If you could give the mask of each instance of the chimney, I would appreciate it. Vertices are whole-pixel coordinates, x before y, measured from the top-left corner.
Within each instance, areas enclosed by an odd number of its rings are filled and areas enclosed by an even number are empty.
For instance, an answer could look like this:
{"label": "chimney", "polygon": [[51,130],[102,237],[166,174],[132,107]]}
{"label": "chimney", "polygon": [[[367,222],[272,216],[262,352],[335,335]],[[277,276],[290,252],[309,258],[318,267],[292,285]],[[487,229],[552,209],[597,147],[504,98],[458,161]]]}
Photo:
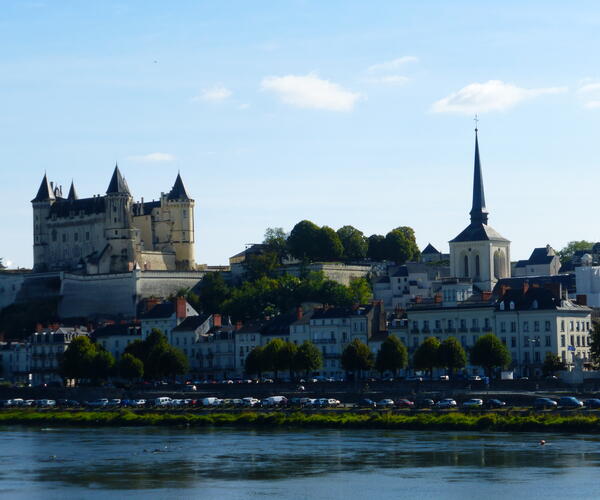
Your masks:
{"label": "chimney", "polygon": [[296,320],[298,320],[302,319],[303,315],[303,308],[300,306],[299,305],[296,309]]}
{"label": "chimney", "polygon": [[242,322],[238,320],[235,325],[235,330],[237,331],[241,329],[243,325],[243,323]]}
{"label": "chimney", "polygon": [[587,306],[587,295],[583,294],[577,294],[576,299],[578,305]]}
{"label": "chimney", "polygon": [[160,303],[161,301],[160,299],[151,297],[152,298],[147,298],[145,301],[145,312],[146,312],[150,311],[153,307]]}
{"label": "chimney", "polygon": [[187,303],[185,298],[183,297],[177,297],[176,300],[176,318],[182,320],[186,318],[187,314]]}
{"label": "chimney", "polygon": [[442,295],[440,293],[436,293],[434,296],[434,303],[437,304],[441,304],[442,302]]}
{"label": "chimney", "polygon": [[483,291],[482,294],[482,301],[488,301],[490,300],[492,296],[492,292],[490,291]]}
{"label": "chimney", "polygon": [[221,327],[222,325],[222,321],[221,314],[216,313],[214,314],[213,315],[213,326],[216,327]]}
{"label": "chimney", "polygon": [[504,297],[504,296],[506,293],[510,288],[511,287],[505,284],[502,284],[500,287],[500,297]]}

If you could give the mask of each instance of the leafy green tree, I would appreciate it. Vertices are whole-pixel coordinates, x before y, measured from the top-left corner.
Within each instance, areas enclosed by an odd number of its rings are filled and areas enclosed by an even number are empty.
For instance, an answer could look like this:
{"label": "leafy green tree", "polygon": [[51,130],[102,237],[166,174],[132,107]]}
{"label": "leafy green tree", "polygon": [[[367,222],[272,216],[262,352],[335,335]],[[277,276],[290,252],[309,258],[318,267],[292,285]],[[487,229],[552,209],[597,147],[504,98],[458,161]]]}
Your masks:
{"label": "leafy green tree", "polygon": [[311,261],[319,257],[319,240],[320,228],[312,222],[307,220],[303,220],[295,225],[290,234],[287,240],[288,249],[291,255],[299,259]]}
{"label": "leafy green tree", "polygon": [[344,251],[343,255],[346,260],[357,260],[364,259],[367,255],[368,245],[367,240],[362,232],[350,225],[346,225],[338,229],[337,233],[343,247]]}
{"label": "leafy green tree", "polygon": [[350,281],[348,289],[349,299],[353,302],[351,303],[365,304],[371,301],[373,297],[372,287],[370,281],[364,278],[357,278]]}
{"label": "leafy green tree", "polygon": [[281,348],[277,353],[278,361],[277,365],[281,367],[281,369],[289,369],[290,379],[294,379],[296,353],[298,349],[297,345],[290,341],[286,341]]}
{"label": "leafy green tree", "polygon": [[386,371],[391,371],[396,375],[398,370],[406,367],[408,362],[408,353],[406,347],[395,335],[391,334],[383,341],[376,357],[375,364],[376,369],[382,374]]}
{"label": "leafy green tree", "polygon": [[436,337],[428,337],[417,348],[413,355],[413,365],[416,370],[423,370],[428,371],[431,379],[432,375],[433,369],[440,366],[439,354],[440,342]]}
{"label": "leafy green tree", "polygon": [[276,338],[269,341],[264,347],[262,355],[263,357],[264,367],[266,371],[270,371],[274,373],[274,378],[278,378],[279,371],[287,368],[284,364],[284,358],[280,355],[280,351],[285,347],[285,343],[281,338]]}
{"label": "leafy green tree", "polygon": [[323,360],[321,351],[310,341],[306,341],[299,346],[295,355],[294,366],[299,371],[304,371],[308,378],[309,372],[318,370],[321,368]]}
{"label": "leafy green tree", "polygon": [[96,347],[92,342],[88,336],[78,336],[72,340],[62,356],[60,367],[60,372],[63,378],[77,380],[90,378],[90,368],[93,364],[96,353]]}
{"label": "leafy green tree", "polygon": [[258,254],[252,254],[247,256],[243,264],[245,271],[245,280],[252,281],[264,277],[275,277],[280,264],[280,259],[277,253],[270,251]]}
{"label": "leafy green tree", "polygon": [[557,252],[557,254],[562,262],[566,262],[571,260],[575,252],[580,250],[587,251],[591,251],[594,243],[589,241],[583,240],[577,241],[570,241],[567,245]]}
{"label": "leafy green tree", "polygon": [[506,346],[502,343],[498,337],[493,334],[487,334],[480,337],[470,351],[470,361],[472,365],[481,366],[485,371],[487,376],[491,378],[493,369],[500,367],[504,367],[510,364],[511,360],[510,354]]}
{"label": "leafy green tree", "polygon": [[593,364],[597,366],[600,365],[600,322],[596,321],[592,321],[592,326],[591,339],[590,356]]}
{"label": "leafy green tree", "polygon": [[419,255],[419,250],[416,241],[414,231],[411,227],[403,226],[392,230],[386,235],[385,239],[386,255],[387,259],[394,261],[400,264],[416,259]]}
{"label": "leafy green tree", "polygon": [[163,352],[159,359],[159,362],[162,373],[167,377],[174,377],[186,374],[189,370],[189,362],[187,357],[182,350],[172,346],[170,346],[167,350]]}
{"label": "leafy green tree", "polygon": [[252,375],[256,374],[260,378],[264,370],[264,366],[263,347],[257,346],[251,350],[248,354],[246,358],[244,367],[245,371],[248,375]]}
{"label": "leafy green tree", "polygon": [[451,376],[453,375],[454,371],[465,367],[467,359],[466,353],[459,341],[454,337],[449,337],[442,342],[441,342],[438,353],[440,366],[446,368]]}
{"label": "leafy green tree", "polygon": [[367,345],[358,339],[354,339],[345,348],[342,353],[341,361],[343,369],[347,372],[352,372],[360,378],[361,371],[372,369],[373,365],[373,354]]}
{"label": "leafy green tree", "polygon": [[318,248],[317,259],[325,261],[333,261],[342,259],[344,252],[344,248],[339,236],[331,227],[324,226],[319,229],[318,238]]}
{"label": "leafy green tree", "polygon": [[566,364],[556,355],[548,352],[545,357],[542,367],[543,374],[547,376],[550,375],[554,375],[557,371],[561,371],[566,369]]}
{"label": "leafy green tree", "polygon": [[231,296],[231,290],[220,272],[211,272],[204,275],[199,284],[195,287],[193,292],[197,298],[197,302],[190,300],[191,304],[196,308],[207,314],[221,313],[223,310],[223,305]]}
{"label": "leafy green tree", "polygon": [[276,254],[280,264],[287,255],[287,242],[288,234],[280,227],[266,228],[263,242],[266,246],[268,251]]}
{"label": "leafy green tree", "polygon": [[169,344],[165,335],[159,329],[153,329],[146,339],[140,342],[136,341],[128,345],[124,353],[130,354],[142,361],[144,374],[148,379],[157,379],[165,377],[174,377],[186,373],[189,368],[189,362],[183,351]]}
{"label": "leafy green tree", "polygon": [[367,257],[375,261],[382,261],[386,259],[387,255],[386,240],[384,236],[375,234],[370,236],[369,235],[367,242],[368,246],[367,253]]}
{"label": "leafy green tree", "polygon": [[115,359],[112,354],[99,346],[97,346],[95,356],[94,356],[90,367],[89,378],[96,384],[102,380],[107,380],[112,375],[115,365]]}
{"label": "leafy green tree", "polygon": [[125,353],[119,361],[118,366],[118,372],[120,376],[128,380],[138,380],[142,378],[144,374],[144,366],[142,361],[136,357],[129,353]]}

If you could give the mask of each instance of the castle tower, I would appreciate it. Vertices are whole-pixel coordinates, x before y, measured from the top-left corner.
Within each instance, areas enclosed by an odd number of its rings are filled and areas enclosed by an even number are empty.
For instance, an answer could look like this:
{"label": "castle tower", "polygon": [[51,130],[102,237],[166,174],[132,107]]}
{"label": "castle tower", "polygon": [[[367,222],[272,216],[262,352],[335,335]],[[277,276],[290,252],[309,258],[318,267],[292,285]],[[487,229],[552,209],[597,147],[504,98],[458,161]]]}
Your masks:
{"label": "castle tower", "polygon": [[35,271],[46,271],[49,259],[48,252],[48,248],[50,241],[50,233],[47,222],[49,218],[51,208],[56,199],[52,187],[49,182],[45,173],[35,198],[31,201],[34,215],[33,220],[34,224],[33,237],[33,244],[34,252],[33,267]]}
{"label": "castle tower", "polygon": [[166,202],[171,218],[172,223],[171,232],[171,242],[176,254],[176,268],[179,270],[191,270],[195,268],[194,247],[195,242],[194,227],[194,200],[189,197],[186,190],[179,172],[171,190],[166,197]]}
{"label": "castle tower", "polygon": [[111,248],[110,272],[125,272],[131,270],[136,259],[135,250],[135,231],[132,224],[131,213],[132,197],[126,182],[122,176],[117,164],[106,192],[105,203],[105,237]]}
{"label": "castle tower", "polygon": [[478,143],[478,129],[475,128],[475,153],[473,183],[472,205],[470,213],[471,223],[458,236],[449,242],[450,248],[450,259],[451,273],[452,277],[470,278],[477,287],[484,291],[491,291],[497,280],[501,278],[510,277],[510,242],[488,225],[488,217],[489,213],[486,207]]}

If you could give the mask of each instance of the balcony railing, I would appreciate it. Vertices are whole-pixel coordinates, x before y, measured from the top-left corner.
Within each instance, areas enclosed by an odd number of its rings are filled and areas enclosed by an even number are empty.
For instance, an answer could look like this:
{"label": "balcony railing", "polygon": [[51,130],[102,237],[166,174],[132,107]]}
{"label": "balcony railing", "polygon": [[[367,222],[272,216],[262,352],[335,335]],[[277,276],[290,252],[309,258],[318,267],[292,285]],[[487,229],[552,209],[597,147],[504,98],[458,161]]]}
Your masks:
{"label": "balcony railing", "polygon": [[313,342],[315,344],[336,344],[337,342],[335,338],[328,338],[326,339],[314,339]]}
{"label": "balcony railing", "polygon": [[454,328],[446,328],[445,331],[445,333],[456,333],[456,329]]}
{"label": "balcony railing", "polygon": [[478,327],[471,327],[470,330],[470,332],[474,333],[478,333],[482,330]]}
{"label": "balcony railing", "polygon": [[340,354],[336,353],[327,353],[323,354],[323,356],[324,359],[338,359],[340,358]]}
{"label": "balcony railing", "polygon": [[442,329],[440,328],[434,328],[433,331],[433,333],[437,334],[441,334],[442,333]]}
{"label": "balcony railing", "polygon": [[417,328],[412,328],[410,331],[410,333],[414,334],[418,334],[419,333],[419,329]]}

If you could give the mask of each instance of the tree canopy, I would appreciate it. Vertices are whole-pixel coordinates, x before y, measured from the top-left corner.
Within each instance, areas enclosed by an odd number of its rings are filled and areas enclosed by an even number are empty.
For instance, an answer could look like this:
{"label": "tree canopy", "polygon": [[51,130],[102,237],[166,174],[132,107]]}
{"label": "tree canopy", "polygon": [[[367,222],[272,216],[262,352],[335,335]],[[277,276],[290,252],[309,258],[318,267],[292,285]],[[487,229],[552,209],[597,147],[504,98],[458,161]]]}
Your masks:
{"label": "tree canopy", "polygon": [[460,369],[466,366],[467,357],[465,351],[459,342],[455,337],[449,337],[441,342],[438,353],[439,362],[439,366],[447,369],[450,375],[452,375],[456,369]]}
{"label": "tree canopy", "polygon": [[510,353],[507,348],[495,334],[487,334],[480,337],[470,351],[470,361],[472,365],[481,366],[485,371],[487,376],[491,378],[493,369],[500,367],[504,367],[510,364],[511,360]]}
{"label": "tree canopy", "polygon": [[140,360],[143,365],[143,371],[146,378],[151,379],[159,379],[165,377],[173,377],[187,373],[189,369],[189,362],[183,351],[169,344],[165,335],[159,329],[153,329],[146,339],[142,341],[137,340],[128,345],[124,352]]}
{"label": "tree canopy", "polygon": [[550,375],[554,375],[557,371],[561,371],[566,369],[566,364],[556,355],[548,352],[545,357],[542,367],[543,374],[547,376]]}
{"label": "tree canopy", "polygon": [[429,372],[430,378],[432,375],[433,369],[440,366],[439,354],[440,342],[436,337],[427,337],[417,348],[413,355],[413,365],[416,370],[424,370]]}
{"label": "tree canopy", "polygon": [[125,353],[119,361],[118,366],[118,372],[120,376],[128,380],[138,380],[142,378],[144,374],[144,367],[142,361],[129,353]]}
{"label": "tree canopy", "polygon": [[296,370],[305,372],[308,377],[309,372],[319,370],[322,365],[322,353],[311,341],[304,341],[298,348],[295,355],[294,365]]}
{"label": "tree canopy", "polygon": [[390,371],[395,374],[398,370],[406,367],[408,362],[408,354],[406,346],[393,334],[387,337],[382,343],[376,357],[375,366],[378,371],[383,374],[386,371]]}
{"label": "tree canopy", "polygon": [[97,383],[102,380],[106,380],[111,375],[115,362],[114,357],[100,345],[92,342],[88,336],[81,335],[72,340],[63,355],[60,365],[60,372],[63,377],[69,379],[74,379],[77,381],[84,379],[89,380],[93,383]]}
{"label": "tree canopy", "polygon": [[360,375],[360,371],[372,369],[373,363],[373,354],[367,345],[358,339],[353,339],[342,352],[341,362],[343,369],[347,372],[352,372],[356,375]]}
{"label": "tree canopy", "polygon": [[562,262],[570,261],[572,258],[575,252],[580,250],[589,251],[593,248],[594,243],[589,241],[584,240],[568,241],[567,245],[557,252],[557,254]]}
{"label": "tree canopy", "polygon": [[345,260],[357,260],[364,259],[367,255],[368,245],[367,240],[362,232],[350,225],[346,225],[338,229],[337,233],[343,247],[343,256]]}

